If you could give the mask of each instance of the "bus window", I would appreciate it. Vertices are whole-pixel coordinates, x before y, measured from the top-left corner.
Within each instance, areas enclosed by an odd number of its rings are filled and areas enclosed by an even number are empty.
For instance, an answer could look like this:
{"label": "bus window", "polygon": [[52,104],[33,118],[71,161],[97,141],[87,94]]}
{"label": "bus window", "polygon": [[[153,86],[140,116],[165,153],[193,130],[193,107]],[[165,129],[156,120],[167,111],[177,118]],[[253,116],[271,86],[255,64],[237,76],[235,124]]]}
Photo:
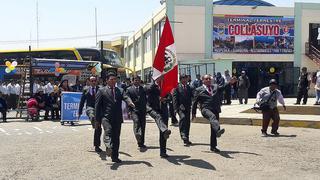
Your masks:
{"label": "bus window", "polygon": [[98,61],[102,62],[100,58],[100,52],[98,50],[94,49],[78,49],[78,51],[81,56],[83,60],[88,61]]}
{"label": "bus window", "polygon": [[55,59],[66,59],[73,60],[77,60],[77,58],[74,53],[75,52],[69,51],[56,51],[57,55],[56,56],[57,58]]}

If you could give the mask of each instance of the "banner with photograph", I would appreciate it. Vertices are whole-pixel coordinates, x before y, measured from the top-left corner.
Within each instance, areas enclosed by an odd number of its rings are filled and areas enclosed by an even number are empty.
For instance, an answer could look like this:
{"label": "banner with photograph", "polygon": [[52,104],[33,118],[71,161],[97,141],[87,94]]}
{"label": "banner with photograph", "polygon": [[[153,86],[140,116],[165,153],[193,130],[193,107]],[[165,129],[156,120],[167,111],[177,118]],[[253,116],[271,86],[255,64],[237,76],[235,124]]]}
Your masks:
{"label": "banner with photograph", "polygon": [[252,16],[230,15],[223,15],[219,16],[214,15],[213,18],[213,53],[232,53],[255,54],[294,54],[294,18],[290,17],[276,16],[277,17],[269,16]]}

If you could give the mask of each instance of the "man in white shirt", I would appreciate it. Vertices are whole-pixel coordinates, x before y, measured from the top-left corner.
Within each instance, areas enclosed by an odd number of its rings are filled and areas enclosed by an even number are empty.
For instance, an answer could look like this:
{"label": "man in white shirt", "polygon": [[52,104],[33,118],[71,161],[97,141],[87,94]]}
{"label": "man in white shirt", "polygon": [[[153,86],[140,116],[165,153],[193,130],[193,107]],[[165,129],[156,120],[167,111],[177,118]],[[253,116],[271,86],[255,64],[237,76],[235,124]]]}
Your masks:
{"label": "man in white shirt", "polygon": [[40,88],[40,84],[39,84],[38,80],[35,80],[33,84],[33,94],[36,94],[38,89]]}
{"label": "man in white shirt", "polygon": [[274,134],[275,136],[279,136],[279,135],[278,131],[280,118],[279,113],[277,106],[277,100],[283,107],[285,111],[286,109],[284,99],[281,92],[277,87],[277,83],[275,79],[271,79],[269,83],[269,86],[266,87],[261,89],[258,93],[256,98],[257,104],[260,104],[260,109],[262,106],[261,107],[262,102],[268,103],[268,107],[266,109],[262,110],[263,117],[262,130],[261,128],[262,136],[264,137],[268,136],[267,131],[271,117],[273,120],[271,134]]}
{"label": "man in white shirt", "polygon": [[16,97],[15,98],[14,104],[14,108],[16,108],[18,103],[20,103],[18,101],[21,91],[21,87],[19,83],[17,82],[16,81],[14,88]]}
{"label": "man in white shirt", "polygon": [[49,81],[45,86],[45,91],[48,95],[52,92],[54,91],[54,85],[53,87],[54,83],[52,79],[49,79]]}

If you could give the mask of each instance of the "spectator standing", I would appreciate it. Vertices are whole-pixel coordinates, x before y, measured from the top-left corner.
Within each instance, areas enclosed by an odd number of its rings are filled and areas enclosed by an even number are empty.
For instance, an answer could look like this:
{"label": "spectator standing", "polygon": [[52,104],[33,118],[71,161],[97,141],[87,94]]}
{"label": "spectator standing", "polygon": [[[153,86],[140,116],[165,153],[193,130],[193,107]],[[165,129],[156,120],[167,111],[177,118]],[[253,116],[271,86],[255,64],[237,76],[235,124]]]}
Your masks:
{"label": "spectator standing", "polygon": [[316,75],[315,87],[316,95],[316,101],[314,105],[320,105],[320,71],[318,71]]}
{"label": "spectator standing", "polygon": [[0,111],[2,115],[3,121],[3,122],[7,122],[6,119],[6,114],[8,109],[6,100],[5,99],[3,96],[2,92],[0,92]]}
{"label": "spectator standing", "polygon": [[248,102],[248,90],[250,86],[250,81],[244,70],[243,72],[242,70],[241,75],[238,79],[238,93],[239,103],[242,104],[243,104],[243,99],[245,100],[244,103],[247,104]]}
{"label": "spectator standing", "polygon": [[[225,89],[224,96],[225,104],[230,105],[231,103],[231,92],[232,86],[227,86]],[[229,83],[231,79],[231,75],[229,74],[229,70],[225,70],[223,77],[225,82],[225,83]]]}
{"label": "spectator standing", "polygon": [[308,91],[310,88],[311,80],[311,76],[307,72],[307,68],[305,67],[303,67],[299,78],[298,87],[298,93],[297,100],[295,104],[296,105],[300,105],[301,100],[303,97],[303,104],[304,106],[307,102],[308,96]]}

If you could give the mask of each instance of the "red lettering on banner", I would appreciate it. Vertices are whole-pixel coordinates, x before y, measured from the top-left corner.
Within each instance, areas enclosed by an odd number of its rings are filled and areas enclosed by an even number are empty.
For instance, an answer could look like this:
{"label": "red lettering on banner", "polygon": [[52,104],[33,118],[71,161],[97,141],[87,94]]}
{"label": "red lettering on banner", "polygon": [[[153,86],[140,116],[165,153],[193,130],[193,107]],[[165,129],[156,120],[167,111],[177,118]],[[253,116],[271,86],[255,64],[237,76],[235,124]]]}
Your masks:
{"label": "red lettering on banner", "polygon": [[231,35],[253,36],[279,36],[280,34],[280,26],[276,24],[250,24],[252,25],[246,24],[229,24],[228,29],[228,34]]}
{"label": "red lettering on banner", "polygon": [[234,25],[232,24],[230,24],[228,28],[228,34],[230,35],[234,35]]}

